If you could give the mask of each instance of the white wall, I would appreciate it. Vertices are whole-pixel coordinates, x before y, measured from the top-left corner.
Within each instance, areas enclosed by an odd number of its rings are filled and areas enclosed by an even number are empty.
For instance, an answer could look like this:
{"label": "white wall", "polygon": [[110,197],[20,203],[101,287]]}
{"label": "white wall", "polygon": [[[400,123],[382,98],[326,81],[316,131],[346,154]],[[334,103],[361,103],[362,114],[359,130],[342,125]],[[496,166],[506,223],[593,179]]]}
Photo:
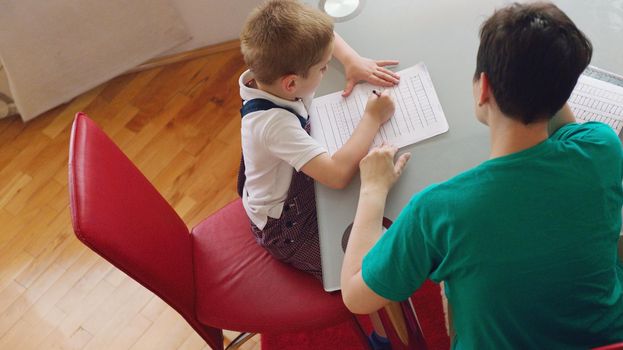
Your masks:
{"label": "white wall", "polygon": [[169,55],[175,53],[187,51],[224,42],[230,40],[238,38],[243,24],[251,10],[256,6],[262,2],[262,0],[172,0],[172,2],[177,8],[180,14],[185,21],[190,32],[193,37],[192,40],[164,54]]}

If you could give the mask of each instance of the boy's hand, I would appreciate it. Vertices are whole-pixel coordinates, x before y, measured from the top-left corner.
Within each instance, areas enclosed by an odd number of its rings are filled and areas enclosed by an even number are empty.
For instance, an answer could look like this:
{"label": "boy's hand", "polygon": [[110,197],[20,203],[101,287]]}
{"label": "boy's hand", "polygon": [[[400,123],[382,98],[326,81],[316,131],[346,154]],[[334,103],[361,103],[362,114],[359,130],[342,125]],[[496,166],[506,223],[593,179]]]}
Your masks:
{"label": "boy's hand", "polygon": [[366,107],[363,116],[365,118],[367,117],[372,118],[381,125],[391,118],[394,114],[395,110],[395,105],[393,99],[387,92],[382,92],[379,97],[375,94],[371,94],[368,99]]}
{"label": "boy's hand", "polygon": [[360,81],[366,81],[372,84],[383,87],[391,87],[397,85],[400,80],[400,76],[396,73],[389,70],[385,66],[397,65],[400,61],[392,60],[374,60],[362,57],[358,55],[344,63],[344,67],[347,81],[346,86],[342,94],[345,97],[349,96],[356,84]]}
{"label": "boy's hand", "polygon": [[378,191],[385,195],[399,178],[406,164],[410,158],[410,153],[403,153],[394,164],[394,158],[398,149],[394,146],[383,144],[382,146],[373,148],[360,162],[361,180],[361,192]]}

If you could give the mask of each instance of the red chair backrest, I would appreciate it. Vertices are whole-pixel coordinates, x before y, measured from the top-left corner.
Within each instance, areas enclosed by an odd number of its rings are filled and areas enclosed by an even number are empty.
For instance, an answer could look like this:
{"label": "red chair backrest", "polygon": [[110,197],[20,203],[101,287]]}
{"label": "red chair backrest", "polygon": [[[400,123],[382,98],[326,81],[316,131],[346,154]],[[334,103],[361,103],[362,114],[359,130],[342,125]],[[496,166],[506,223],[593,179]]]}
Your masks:
{"label": "red chair backrest", "polygon": [[187,227],[174,210],[135,166],[107,136],[84,114],[78,113],[74,122],[70,141],[69,174],[70,203],[73,227],[78,238],[94,251],[156,294],[187,318],[194,317],[194,291],[191,238]]}

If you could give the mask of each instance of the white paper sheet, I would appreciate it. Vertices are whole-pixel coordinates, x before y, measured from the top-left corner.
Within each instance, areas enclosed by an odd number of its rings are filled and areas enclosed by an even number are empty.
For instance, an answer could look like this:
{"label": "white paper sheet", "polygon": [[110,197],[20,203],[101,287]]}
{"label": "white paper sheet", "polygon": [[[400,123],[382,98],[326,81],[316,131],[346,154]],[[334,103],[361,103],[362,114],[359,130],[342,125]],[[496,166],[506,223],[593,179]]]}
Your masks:
{"label": "white paper sheet", "polygon": [[[570,97],[569,104],[578,122],[597,121],[605,123],[609,125],[619,134],[623,128],[623,87],[616,84],[610,80],[606,81],[600,80],[608,77],[603,75],[594,75],[601,78],[599,79],[589,76],[585,73],[580,76],[579,80]],[[617,75],[610,74],[608,79],[611,79]]]}
{"label": "white paper sheet", "polygon": [[[382,126],[374,140],[374,146],[379,145],[384,141],[399,147],[403,147],[448,131],[448,124],[426,67],[422,62],[414,66],[400,71],[401,81],[399,85],[387,90],[394,99],[397,107],[394,116]],[[335,153],[349,138],[361,119],[368,99],[374,89],[379,90],[379,88],[367,83],[357,85],[350,96],[346,98],[341,96],[341,91],[314,99],[310,107],[311,133],[313,137],[326,147],[329,154]]]}

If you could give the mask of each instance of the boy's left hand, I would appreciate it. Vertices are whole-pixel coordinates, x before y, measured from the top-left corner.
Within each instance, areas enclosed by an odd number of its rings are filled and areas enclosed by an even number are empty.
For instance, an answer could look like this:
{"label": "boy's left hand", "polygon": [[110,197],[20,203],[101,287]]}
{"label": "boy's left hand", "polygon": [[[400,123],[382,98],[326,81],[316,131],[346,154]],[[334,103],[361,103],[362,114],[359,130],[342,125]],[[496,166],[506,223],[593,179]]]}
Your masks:
{"label": "boy's left hand", "polygon": [[397,65],[400,62],[396,60],[374,60],[359,56],[344,64],[346,79],[346,86],[342,94],[342,96],[346,97],[350,95],[355,85],[360,81],[366,81],[372,84],[384,87],[391,87],[398,84],[400,79],[398,74],[384,67],[387,66]]}

